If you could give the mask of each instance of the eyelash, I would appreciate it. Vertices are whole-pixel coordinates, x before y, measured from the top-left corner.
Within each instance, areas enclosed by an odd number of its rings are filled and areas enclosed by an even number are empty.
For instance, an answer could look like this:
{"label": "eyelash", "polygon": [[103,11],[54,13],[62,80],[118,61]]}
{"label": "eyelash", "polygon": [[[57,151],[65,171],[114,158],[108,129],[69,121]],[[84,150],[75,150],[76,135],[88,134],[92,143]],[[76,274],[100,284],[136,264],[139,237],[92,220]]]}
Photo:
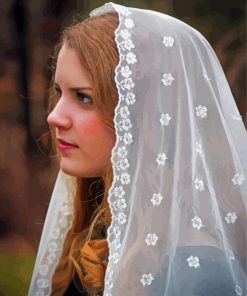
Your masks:
{"label": "eyelash", "polygon": [[[87,104],[92,104],[92,98],[88,95],[85,94],[81,92],[76,92],[76,95],[78,99],[81,103],[85,104],[89,105]],[[60,96],[61,94],[61,90],[59,88],[55,88],[56,94],[57,92]],[[86,98],[90,101],[86,103],[83,103],[83,98]]]}
{"label": "eyelash", "polygon": [[83,93],[81,93],[77,92],[76,94],[80,102],[82,102],[84,101],[81,99],[86,98],[91,102],[83,103],[86,104],[92,104],[92,98],[89,96]]}

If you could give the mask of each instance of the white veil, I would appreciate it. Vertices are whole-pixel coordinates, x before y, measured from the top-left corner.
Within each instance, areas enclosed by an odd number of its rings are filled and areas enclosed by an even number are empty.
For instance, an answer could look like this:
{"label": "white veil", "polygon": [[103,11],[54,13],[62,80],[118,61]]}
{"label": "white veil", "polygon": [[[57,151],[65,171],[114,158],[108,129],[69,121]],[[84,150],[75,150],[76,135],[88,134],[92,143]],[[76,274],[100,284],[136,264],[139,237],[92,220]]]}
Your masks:
{"label": "white veil", "polygon": [[[115,38],[119,52],[120,61],[115,71],[115,81],[118,89],[119,99],[114,118],[117,140],[112,152],[112,161],[114,177],[108,198],[113,218],[107,234],[109,246],[109,261],[105,275],[104,296],[132,296],[141,295],[176,296],[180,295],[197,296],[246,295],[247,271],[247,234],[246,229],[247,179],[247,133],[219,61],[210,45],[200,33],[188,25],[168,15],[152,11],[121,6],[110,2],[90,13],[91,17],[116,10],[119,16],[119,25],[115,33]],[[73,178],[60,172],[48,211],[29,292],[29,296],[50,295],[52,275],[59,260],[64,240],[72,222],[73,210],[68,207],[73,196]],[[68,221],[61,226],[62,217],[69,217]]]}

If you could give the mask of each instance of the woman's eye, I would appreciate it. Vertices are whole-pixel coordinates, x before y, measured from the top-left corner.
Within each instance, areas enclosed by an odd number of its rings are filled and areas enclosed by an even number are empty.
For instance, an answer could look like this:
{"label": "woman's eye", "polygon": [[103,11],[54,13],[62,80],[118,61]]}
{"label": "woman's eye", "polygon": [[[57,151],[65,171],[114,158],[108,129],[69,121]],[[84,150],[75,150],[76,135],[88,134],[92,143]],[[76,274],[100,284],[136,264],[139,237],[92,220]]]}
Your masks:
{"label": "woman's eye", "polygon": [[92,98],[89,96],[82,93],[77,93],[77,96],[80,102],[82,102],[84,104],[92,104]]}
{"label": "woman's eye", "polygon": [[[93,102],[92,98],[90,96],[80,92],[76,92],[76,95],[80,103],[85,104],[92,104]],[[57,87],[55,87],[55,91],[57,95],[61,97],[62,93],[61,89]]]}

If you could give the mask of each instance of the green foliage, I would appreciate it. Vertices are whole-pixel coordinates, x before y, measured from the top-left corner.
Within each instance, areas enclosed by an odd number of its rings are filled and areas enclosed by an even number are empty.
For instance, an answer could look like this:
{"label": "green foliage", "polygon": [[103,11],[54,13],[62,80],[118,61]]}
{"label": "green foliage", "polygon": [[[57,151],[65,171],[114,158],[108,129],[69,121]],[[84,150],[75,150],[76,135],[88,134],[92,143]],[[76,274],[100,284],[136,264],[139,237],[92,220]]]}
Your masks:
{"label": "green foliage", "polygon": [[35,255],[23,254],[10,253],[6,254],[1,254],[0,257],[0,296],[25,296],[27,295],[33,269],[35,260]]}

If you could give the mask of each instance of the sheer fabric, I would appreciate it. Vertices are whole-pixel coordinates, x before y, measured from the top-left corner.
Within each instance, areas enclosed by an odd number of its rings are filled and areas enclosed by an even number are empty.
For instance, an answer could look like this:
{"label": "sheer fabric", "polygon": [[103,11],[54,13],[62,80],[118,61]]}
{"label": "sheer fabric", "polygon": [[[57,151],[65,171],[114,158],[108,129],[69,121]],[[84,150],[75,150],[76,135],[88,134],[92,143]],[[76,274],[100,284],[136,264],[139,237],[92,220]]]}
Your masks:
{"label": "sheer fabric", "polygon": [[[118,89],[119,101],[115,111],[114,121],[117,139],[111,157],[114,173],[114,178],[108,198],[112,213],[112,222],[107,233],[109,248],[109,260],[105,275],[104,296],[145,295],[173,296],[182,295],[190,296],[203,295],[234,295],[241,296],[246,295],[247,269],[246,255],[247,243],[246,237],[247,171],[247,133],[221,66],[213,50],[205,38],[195,29],[171,16],[153,11],[121,6],[111,2],[91,12],[92,17],[115,10],[119,16],[119,25],[115,32],[115,38],[119,53],[119,63],[115,70],[115,82]],[[63,178],[73,181],[73,177],[67,176],[60,171],[56,185],[64,189],[59,194],[55,186],[43,232],[30,290],[28,295],[50,295],[51,276],[58,261],[69,224],[62,227],[59,223],[61,209],[74,193]],[[50,249],[53,242],[57,243],[57,248]],[[68,216],[71,222],[73,208]],[[47,259],[53,254],[54,262]]]}

